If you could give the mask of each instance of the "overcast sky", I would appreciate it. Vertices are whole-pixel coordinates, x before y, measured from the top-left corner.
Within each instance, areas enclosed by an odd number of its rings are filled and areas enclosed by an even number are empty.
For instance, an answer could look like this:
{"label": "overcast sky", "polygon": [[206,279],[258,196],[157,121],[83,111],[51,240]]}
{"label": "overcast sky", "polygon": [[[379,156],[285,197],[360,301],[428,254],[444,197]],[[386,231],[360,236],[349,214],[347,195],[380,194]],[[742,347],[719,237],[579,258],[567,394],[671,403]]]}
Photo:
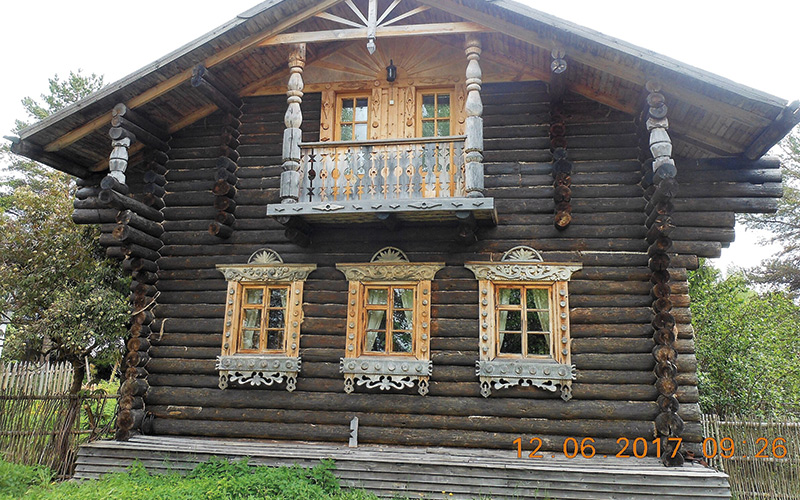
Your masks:
{"label": "overcast sky", "polygon": [[[0,135],[8,135],[16,118],[26,118],[19,102],[25,96],[37,97],[47,91],[47,79],[55,74],[64,75],[79,68],[86,72],[106,75],[106,84],[115,81],[213,29],[257,4],[257,0],[229,0],[213,3],[194,0],[138,0],[134,3],[116,4],[103,0],[81,0],[74,2],[46,0],[4,2],[0,16],[0,44],[6,69],[0,81]],[[640,46],[791,101],[800,98],[800,65],[797,61],[797,23],[800,18],[800,1],[762,0],[758,2],[675,0],[667,2],[573,0],[561,2],[538,0],[522,0],[526,5]],[[754,265],[764,253],[752,245],[752,238],[737,227],[737,243],[723,252],[720,267],[732,263],[743,266]]]}

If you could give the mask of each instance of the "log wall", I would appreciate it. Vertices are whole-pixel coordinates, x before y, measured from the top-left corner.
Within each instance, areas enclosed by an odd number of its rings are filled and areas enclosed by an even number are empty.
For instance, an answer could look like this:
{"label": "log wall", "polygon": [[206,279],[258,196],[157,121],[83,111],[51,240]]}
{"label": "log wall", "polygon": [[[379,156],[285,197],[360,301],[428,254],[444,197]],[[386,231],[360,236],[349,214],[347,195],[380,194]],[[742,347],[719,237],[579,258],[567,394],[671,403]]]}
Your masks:
{"label": "log wall", "polygon": [[[265,216],[267,204],[278,203],[285,96],[261,96],[243,100],[234,234],[225,241],[208,234],[208,221],[216,215],[213,193],[222,114],[216,114],[174,135],[170,145],[158,287],[160,294],[151,340],[147,410],[154,414],[153,431],[158,434],[310,440],[347,442],[351,418],[358,416],[360,443],[511,448],[516,437],[541,437],[547,450],[561,450],[566,437],[594,437],[599,453],[617,453],[617,438],[655,437],[656,397],[651,320],[652,316],[641,167],[636,132],[632,117],[568,93],[564,101],[569,157],[572,162],[572,224],[561,232],[553,226],[554,209],[549,98],[544,83],[485,84],[482,93],[484,100],[486,195],[496,198],[499,225],[479,230],[479,241],[467,248],[455,241],[457,227],[445,225],[405,226],[393,231],[380,226],[316,226],[308,249],[286,242],[283,226]],[[495,391],[489,399],[481,397],[474,364],[478,357],[478,283],[462,262],[483,259],[518,245],[536,247],[548,261],[582,262],[584,267],[570,283],[572,358],[578,369],[571,402],[563,402],[557,394],[527,387]],[[421,397],[413,390],[385,393],[360,389],[346,395],[338,361],[344,353],[347,281],[333,266],[340,262],[367,262],[378,249],[390,245],[403,249],[412,261],[446,261],[433,283],[432,372],[429,396]],[[215,360],[220,351],[226,283],[214,265],[244,263],[254,251],[267,246],[279,252],[287,263],[310,262],[319,265],[306,282],[301,344],[302,370],[293,394],[279,388],[219,388]],[[680,167],[681,197],[676,202],[675,250],[682,254],[674,259],[672,292],[679,329],[679,397],[687,442],[702,440],[686,270],[697,266],[697,256],[714,256],[733,236],[733,212],[772,206],[771,190],[779,188],[771,168]],[[318,141],[320,95],[307,93],[303,101],[303,141]]]}

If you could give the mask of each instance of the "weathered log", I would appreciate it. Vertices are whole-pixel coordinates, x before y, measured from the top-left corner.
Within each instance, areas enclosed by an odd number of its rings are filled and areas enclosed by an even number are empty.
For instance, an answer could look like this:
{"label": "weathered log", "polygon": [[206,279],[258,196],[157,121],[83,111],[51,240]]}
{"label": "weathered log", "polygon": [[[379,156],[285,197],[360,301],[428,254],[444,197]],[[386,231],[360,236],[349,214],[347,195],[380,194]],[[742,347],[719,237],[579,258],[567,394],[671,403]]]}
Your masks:
{"label": "weathered log", "polygon": [[232,227],[236,220],[234,215],[227,212],[220,211],[215,218],[215,221],[220,224],[230,226]]}
{"label": "weathered log", "polygon": [[292,227],[287,227],[285,231],[285,235],[288,240],[297,245],[301,247],[306,248],[311,245],[311,238],[310,234],[302,231],[302,230]]}
{"label": "weathered log", "polygon": [[236,203],[233,199],[226,196],[220,196],[215,198],[214,203],[214,208],[218,210],[228,212],[233,214],[236,209]]}
{"label": "weathered log", "polygon": [[103,189],[99,194],[98,199],[101,203],[109,205],[122,210],[130,210],[142,217],[157,222],[163,222],[163,214],[157,210],[147,206],[144,204],[110,189]]}
{"label": "weathered log", "polygon": [[217,170],[215,177],[216,181],[223,181],[235,186],[238,181],[237,176],[226,168],[221,168]]}
{"label": "weathered log", "polygon": [[166,205],[162,197],[157,196],[153,194],[148,193],[143,195],[142,196],[142,202],[146,205],[156,210],[162,210]]}
{"label": "weathered log", "polygon": [[152,170],[146,170],[143,175],[143,182],[146,183],[158,184],[159,186],[163,186],[166,184],[166,180],[165,176],[156,172]]}
{"label": "weathered log", "polygon": [[136,272],[140,272],[144,271],[154,273],[158,272],[158,265],[154,261],[142,258],[131,258],[130,261],[130,266],[132,270]]}
{"label": "weathered log", "polygon": [[125,359],[128,366],[133,367],[145,367],[150,360],[149,355],[144,352],[140,351],[129,351]]}
{"label": "weathered log", "polygon": [[229,183],[223,180],[224,181],[216,181],[212,189],[213,194],[217,196],[226,196],[231,198],[235,197],[237,192],[236,187]]}
{"label": "weathered log", "polygon": [[238,168],[237,163],[226,156],[220,156],[216,161],[216,165],[217,169],[225,169],[231,172],[235,172]]}
{"label": "weathered log", "polygon": [[[213,78],[205,67],[198,65],[193,69],[193,73],[191,81],[192,86],[200,91],[215,105],[235,118],[241,117],[242,113],[240,109],[241,104],[241,100],[237,97],[220,82]],[[216,84],[210,82],[213,80]]]}
{"label": "weathered log", "polygon": [[211,235],[224,239],[226,239],[233,235],[234,229],[228,225],[222,224],[218,222],[213,222],[209,224],[208,231]]}
{"label": "weathered log", "polygon": [[129,396],[121,396],[119,404],[121,408],[136,409],[144,409],[144,403],[143,398],[139,397]]}
{"label": "weathered log", "polygon": [[85,224],[98,224],[114,222],[118,211],[114,209],[76,209],[73,211],[72,218],[73,222],[80,225]]}
{"label": "weathered log", "polygon": [[151,236],[146,233],[126,224],[119,224],[114,230],[112,234],[114,238],[122,242],[126,245],[135,244],[157,251],[163,246],[163,242],[158,238]]}
{"label": "weathered log", "polygon": [[158,280],[158,275],[155,273],[144,271],[133,271],[134,279],[141,283],[151,284],[155,284]]}
{"label": "weathered log", "polygon": [[168,144],[149,131],[139,126],[122,116],[113,116],[111,122],[112,127],[119,128],[132,132],[137,139],[149,147],[164,152],[168,152],[170,148]]}
{"label": "weathered log", "polygon": [[117,223],[130,226],[151,236],[157,238],[163,234],[164,230],[162,225],[153,221],[140,216],[130,210],[123,210],[116,213],[115,219]]}
{"label": "weathered log", "polygon": [[151,134],[155,136],[160,140],[165,142],[170,139],[170,134],[161,127],[157,125],[140,113],[129,108],[125,105],[119,102],[112,110],[112,118],[123,118],[135,124],[139,127],[146,130]]}
{"label": "weathered log", "polygon": [[148,260],[155,262],[160,258],[160,254],[156,251],[136,244],[125,244],[124,248],[124,254],[132,258],[140,258]]}
{"label": "weathered log", "polygon": [[144,283],[140,283],[133,280],[131,284],[131,289],[135,294],[140,295],[145,295],[149,297],[155,296],[158,290],[154,286]]}
{"label": "weathered log", "polygon": [[106,247],[105,252],[107,257],[112,259],[116,259],[121,261],[127,259],[127,253],[123,247]]}
{"label": "weathered log", "polygon": [[154,183],[147,183],[142,186],[142,191],[143,193],[152,195],[159,198],[162,198],[166,192],[164,187],[158,185]]}
{"label": "weathered log", "polygon": [[100,189],[97,193],[98,197],[103,190],[113,190],[123,195],[129,195],[130,189],[128,185],[121,183],[115,178],[110,176],[106,176],[101,180],[100,185]]}
{"label": "weathered log", "polygon": [[120,390],[120,394],[124,396],[132,396],[130,397],[144,396],[149,388],[149,385],[145,379],[128,379],[121,385]]}
{"label": "weathered log", "polygon": [[136,337],[128,340],[127,347],[129,351],[141,351],[146,352],[151,346],[150,342],[148,339],[140,337]]}
{"label": "weathered log", "polygon": [[133,132],[122,127],[113,127],[109,131],[109,136],[112,140],[116,141],[124,139],[129,139],[132,144],[136,142],[137,140],[136,136]]}

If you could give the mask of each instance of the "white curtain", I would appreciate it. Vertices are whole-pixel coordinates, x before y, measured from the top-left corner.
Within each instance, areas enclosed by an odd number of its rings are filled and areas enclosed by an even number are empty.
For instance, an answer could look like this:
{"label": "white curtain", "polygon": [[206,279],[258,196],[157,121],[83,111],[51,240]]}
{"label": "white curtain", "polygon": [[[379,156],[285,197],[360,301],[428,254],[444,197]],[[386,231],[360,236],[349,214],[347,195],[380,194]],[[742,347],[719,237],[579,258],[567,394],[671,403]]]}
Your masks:
{"label": "white curtain", "polygon": [[[506,325],[508,317],[509,311],[500,311],[498,318],[498,351],[503,344],[504,335],[502,331],[506,329]],[[510,302],[512,294],[515,289],[509,288],[501,288],[499,294],[499,304],[504,305],[508,305]]]}
{"label": "white curtain", "polygon": [[[367,314],[367,329],[365,351],[374,351],[374,345],[378,334],[380,333],[385,335],[385,332],[379,332],[373,330],[380,330],[383,323],[385,329],[385,322],[386,310],[369,310]],[[385,290],[377,289],[368,289],[367,304],[380,304],[380,292]]]}
{"label": "white curtain", "polygon": [[413,321],[414,295],[414,290],[412,289],[402,289],[403,291],[408,290],[412,293],[401,293],[401,299],[402,305],[404,309],[411,309],[407,311],[403,311],[404,313],[407,324],[412,332],[412,345],[409,346],[409,351],[405,352],[413,352],[413,332],[414,328]]}
{"label": "white curtain", "polygon": [[529,289],[527,294],[532,295],[534,304],[536,309],[540,309],[543,311],[537,311],[539,321],[543,328],[542,331],[550,331],[549,299],[549,291],[545,289]]}

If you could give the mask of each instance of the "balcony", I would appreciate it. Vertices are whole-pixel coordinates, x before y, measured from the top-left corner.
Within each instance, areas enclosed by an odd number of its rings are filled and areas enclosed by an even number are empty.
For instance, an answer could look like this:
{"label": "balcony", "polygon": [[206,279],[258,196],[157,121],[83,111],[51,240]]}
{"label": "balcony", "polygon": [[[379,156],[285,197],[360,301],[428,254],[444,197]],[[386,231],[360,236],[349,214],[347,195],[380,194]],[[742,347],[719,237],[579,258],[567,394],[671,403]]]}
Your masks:
{"label": "balcony", "polygon": [[300,178],[296,203],[269,204],[267,215],[280,218],[298,217],[309,223],[362,222],[397,220],[471,220],[493,223],[496,218],[493,198],[468,197],[465,172],[464,135],[428,138],[377,140],[353,142],[325,142],[300,144]]}

